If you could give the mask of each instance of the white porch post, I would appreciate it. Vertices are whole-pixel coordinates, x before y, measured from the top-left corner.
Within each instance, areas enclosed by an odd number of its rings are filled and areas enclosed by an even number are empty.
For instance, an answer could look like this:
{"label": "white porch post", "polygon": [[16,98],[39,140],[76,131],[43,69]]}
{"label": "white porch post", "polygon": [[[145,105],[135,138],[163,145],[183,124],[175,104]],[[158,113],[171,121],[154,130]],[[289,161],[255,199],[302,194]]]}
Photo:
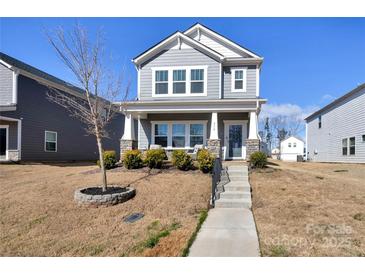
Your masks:
{"label": "white porch post", "polygon": [[134,123],[133,119],[131,114],[127,113],[126,112],[125,116],[124,135],[123,133],[122,140],[135,140]]}
{"label": "white porch post", "polygon": [[217,112],[213,112],[211,118],[211,123],[210,134],[210,138],[208,139],[212,139],[215,140],[219,139],[218,136],[218,117]]}
{"label": "white porch post", "polygon": [[250,111],[250,118],[249,135],[249,139],[259,139],[258,136],[258,126],[257,115],[256,111],[252,111],[251,113]]}

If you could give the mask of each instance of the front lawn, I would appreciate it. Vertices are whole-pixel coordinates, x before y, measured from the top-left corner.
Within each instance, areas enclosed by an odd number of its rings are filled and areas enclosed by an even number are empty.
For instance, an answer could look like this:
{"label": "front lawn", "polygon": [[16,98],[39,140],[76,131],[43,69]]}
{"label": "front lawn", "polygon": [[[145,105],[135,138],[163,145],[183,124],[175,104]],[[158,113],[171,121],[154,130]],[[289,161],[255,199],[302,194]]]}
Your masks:
{"label": "front lawn", "polygon": [[[0,256],[180,256],[197,225],[200,212],[208,207],[210,195],[210,176],[197,171],[182,172],[171,167],[162,171],[154,170],[150,173],[147,168],[128,171],[122,168],[118,168],[108,171],[109,184],[125,186],[129,184],[137,190],[136,196],[125,203],[109,207],[89,208],[77,206],[73,199],[75,189],[85,186],[93,186],[99,179],[99,174],[95,165],[82,163],[76,164],[48,164],[0,165],[1,196],[0,211]],[[134,223],[128,224],[123,222],[123,218],[133,213],[143,213],[145,217]]]}
{"label": "front lawn", "polygon": [[287,163],[279,161],[271,161],[269,168],[253,171],[250,177],[253,199],[253,210],[258,232],[262,256],[365,256],[365,165],[357,164],[296,163]]}

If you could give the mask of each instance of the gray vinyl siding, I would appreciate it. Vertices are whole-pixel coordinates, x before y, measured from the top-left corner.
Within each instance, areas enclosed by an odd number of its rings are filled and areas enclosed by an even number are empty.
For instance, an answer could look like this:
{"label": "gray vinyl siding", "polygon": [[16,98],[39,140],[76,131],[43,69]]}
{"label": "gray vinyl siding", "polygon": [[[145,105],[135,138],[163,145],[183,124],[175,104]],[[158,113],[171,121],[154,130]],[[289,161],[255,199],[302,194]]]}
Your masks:
{"label": "gray vinyl siding", "polygon": [[[140,100],[191,100],[192,98],[195,100],[219,99],[219,84],[220,64],[210,57],[195,49],[191,48],[192,49],[172,49],[164,51],[143,64],[140,71]],[[198,96],[164,97],[152,97],[152,68],[155,67],[182,66],[196,66],[198,65],[204,65],[208,66],[207,77],[207,96]]]}
{"label": "gray vinyl siding", "polygon": [[[171,113],[167,114],[149,114],[146,119],[140,119],[139,134],[139,149],[147,149],[151,143],[151,121],[180,121],[184,120],[188,121],[193,120],[201,120],[208,121],[207,126],[207,134],[206,138],[209,139],[210,135],[211,117],[211,113]],[[224,120],[248,120],[248,113],[218,113],[218,133],[219,137],[222,141],[223,146],[224,134]]]}
{"label": "gray vinyl siding", "polygon": [[[86,133],[85,129],[85,125],[75,118],[69,116],[68,111],[54,103],[48,101],[46,95],[49,89],[34,80],[20,75],[18,78],[18,103],[16,111],[9,111],[2,114],[7,117],[19,119],[22,119],[22,145],[21,150],[22,160],[27,161],[65,161],[96,160],[98,157],[98,152],[95,137]],[[109,137],[103,140],[104,150],[115,150],[119,157],[120,139],[124,130],[124,117],[118,113],[108,127]],[[57,152],[44,152],[44,136],[46,131],[57,131]]]}
{"label": "gray vinyl siding", "polygon": [[[362,137],[365,133],[365,90],[364,88],[350,97],[339,103],[330,109],[321,113],[322,118],[322,127],[318,129],[318,116],[312,118],[307,124],[307,140],[308,156],[310,160],[321,162],[344,162],[365,163],[365,142],[362,142]],[[342,139],[351,137],[355,137],[355,155],[342,156]],[[318,153],[315,156],[314,152],[316,149]]]}
{"label": "gray vinyl siding", "polygon": [[[223,75],[222,79],[223,83],[222,82],[223,90],[223,98],[230,98],[228,99],[237,98],[255,98],[256,96],[256,66],[241,66],[237,67],[223,67]],[[232,92],[232,75],[231,70],[234,69],[239,69],[241,68],[247,68],[246,92]]]}
{"label": "gray vinyl siding", "polygon": [[7,105],[12,104],[13,96],[13,71],[1,64],[0,65],[0,106],[3,105]]}
{"label": "gray vinyl siding", "polygon": [[16,150],[18,145],[17,142],[18,141],[17,138],[18,131],[17,126],[17,122],[11,121],[0,120],[0,125],[7,125],[9,126],[8,131],[8,138],[9,136],[8,145],[8,149],[11,150]]}

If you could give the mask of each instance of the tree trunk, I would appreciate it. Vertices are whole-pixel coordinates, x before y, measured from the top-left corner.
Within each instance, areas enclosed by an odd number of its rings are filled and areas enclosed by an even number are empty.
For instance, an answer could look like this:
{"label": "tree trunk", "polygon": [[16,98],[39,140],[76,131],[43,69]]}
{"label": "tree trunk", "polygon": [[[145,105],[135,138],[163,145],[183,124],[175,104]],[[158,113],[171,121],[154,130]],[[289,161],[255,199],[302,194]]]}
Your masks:
{"label": "tree trunk", "polygon": [[104,193],[107,189],[107,180],[106,173],[103,156],[103,151],[101,138],[99,134],[97,132],[96,136],[98,148],[99,154],[100,167],[101,171],[103,185],[102,186],[102,190]]}

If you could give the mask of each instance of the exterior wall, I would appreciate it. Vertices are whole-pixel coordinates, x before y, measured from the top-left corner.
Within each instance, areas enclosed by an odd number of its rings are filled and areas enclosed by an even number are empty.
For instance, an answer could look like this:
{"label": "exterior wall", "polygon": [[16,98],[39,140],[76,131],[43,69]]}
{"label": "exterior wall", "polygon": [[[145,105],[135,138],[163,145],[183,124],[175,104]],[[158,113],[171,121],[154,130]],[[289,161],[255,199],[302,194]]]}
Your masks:
{"label": "exterior wall", "polygon": [[[208,140],[210,137],[211,113],[170,113],[168,114],[149,114],[146,119],[141,119],[138,127],[139,131],[138,135],[139,137],[139,149],[147,149],[151,143],[151,121],[171,121],[194,120],[208,120],[206,134],[207,134],[206,139]],[[218,113],[218,136],[221,141],[223,147],[224,141],[224,120],[248,120],[248,113]]]}
{"label": "exterior wall", "polygon": [[[189,100],[193,99],[196,100],[219,99],[219,84],[220,64],[216,61],[208,56],[197,50],[192,48],[176,49],[173,48],[162,52],[143,64],[140,71],[140,100]],[[152,97],[152,79],[153,75],[152,68],[155,67],[184,66],[195,66],[198,65],[208,65],[207,78],[207,96],[180,96]]]}
{"label": "exterior wall", "polygon": [[[307,121],[307,143],[308,159],[313,161],[324,162],[344,162],[365,163],[365,142],[362,142],[362,137],[365,133],[365,89],[363,89],[350,97],[339,103],[335,106],[321,114],[322,123],[322,127],[318,129],[318,116],[312,118],[311,120]],[[342,156],[342,139],[351,137],[355,137],[355,155]],[[313,153],[317,150],[317,154]]]}
{"label": "exterior wall", "polygon": [[[304,153],[304,142],[298,139],[293,137],[289,137],[280,144],[280,151],[281,151],[280,155],[280,159],[284,161],[297,161],[297,155],[303,155]],[[293,146],[293,143],[296,143],[296,147]],[[288,146],[289,143],[291,143],[291,147]]]}
{"label": "exterior wall", "polygon": [[13,71],[6,67],[0,63],[0,106],[3,105],[7,105],[12,104],[13,98]]}
{"label": "exterior wall", "polygon": [[[94,136],[87,135],[84,124],[69,115],[65,109],[58,105],[47,100],[46,93],[50,90],[33,79],[20,75],[18,78],[18,102],[16,111],[8,111],[2,115],[12,118],[22,119],[22,150],[21,154],[22,160],[29,161],[61,161],[94,160],[98,159],[98,152]],[[124,130],[124,117],[118,113],[108,127],[109,138],[103,140],[105,150],[114,150],[118,152],[120,147],[120,139]],[[57,152],[44,152],[45,130],[57,131]]]}
{"label": "exterior wall", "polygon": [[[256,98],[256,65],[250,66],[228,67],[223,67],[223,75],[222,79],[223,93],[223,98],[231,99],[234,98]],[[232,75],[231,70],[234,69],[239,69],[241,68],[247,68],[246,92],[232,92]]]}

